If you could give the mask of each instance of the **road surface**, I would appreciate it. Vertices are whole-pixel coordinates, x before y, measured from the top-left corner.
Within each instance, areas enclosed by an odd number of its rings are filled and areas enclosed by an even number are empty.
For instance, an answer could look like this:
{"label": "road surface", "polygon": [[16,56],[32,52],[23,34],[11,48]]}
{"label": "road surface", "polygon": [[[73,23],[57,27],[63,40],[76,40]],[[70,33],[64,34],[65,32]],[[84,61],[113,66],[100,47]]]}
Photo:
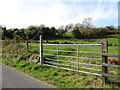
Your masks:
{"label": "road surface", "polygon": [[2,65],[2,88],[56,88],[51,85],[49,85],[41,81],[34,78],[23,73],[16,70],[5,65]]}

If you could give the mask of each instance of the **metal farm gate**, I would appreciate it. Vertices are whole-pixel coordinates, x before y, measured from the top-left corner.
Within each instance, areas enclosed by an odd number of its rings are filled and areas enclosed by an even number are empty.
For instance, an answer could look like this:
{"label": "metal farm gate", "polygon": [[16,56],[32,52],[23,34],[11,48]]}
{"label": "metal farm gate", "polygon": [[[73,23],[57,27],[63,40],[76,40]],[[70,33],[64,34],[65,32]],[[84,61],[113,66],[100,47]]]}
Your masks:
{"label": "metal farm gate", "polygon": [[107,73],[108,71],[108,67],[117,68],[115,69],[120,69],[120,66],[116,65],[108,64],[108,56],[111,57],[120,57],[120,55],[113,54],[109,54],[108,51],[108,44],[106,40],[103,40],[101,44],[43,44],[42,41],[42,36],[40,36],[40,63],[52,67],[64,69],[72,71],[75,71],[87,74],[97,75],[98,76],[102,76],[103,78],[103,83],[107,83],[107,77],[120,79],[120,77],[117,75],[111,75]]}
{"label": "metal farm gate", "polygon": [[[86,70],[99,71],[103,71],[99,69],[97,69],[89,68],[92,67],[102,67],[102,65],[98,65],[89,63],[84,63],[84,60],[94,60],[94,61],[98,60],[98,62],[100,62],[103,60],[100,58],[96,58],[80,57],[81,52],[82,53],[87,54],[91,53],[95,53],[100,54],[99,52],[89,52],[79,51],[79,47],[82,46],[99,46],[102,44],[43,44],[43,46],[49,46],[47,47],[55,46],[53,47],[57,49],[55,50],[56,49],[52,50],[48,49],[43,49],[45,53],[46,51],[55,52],[57,53],[53,54],[55,53],[51,54],[47,54],[43,53],[43,56],[45,56],[45,60],[44,61],[46,65],[59,68],[68,70],[80,72],[90,74],[101,76],[101,74],[89,72],[84,71]],[[62,50],[59,48],[60,46],[64,47],[68,46],[67,47],[75,48],[76,46],[76,51],[70,51],[70,50],[68,51]],[[70,53],[70,54],[74,53],[74,56],[59,54],[62,53],[68,53],[66,54]],[[87,66],[89,65],[90,66],[90,67],[86,67]],[[79,69],[83,69],[82,71]],[[80,66],[81,64],[82,66]],[[82,67],[83,65],[84,67]]]}

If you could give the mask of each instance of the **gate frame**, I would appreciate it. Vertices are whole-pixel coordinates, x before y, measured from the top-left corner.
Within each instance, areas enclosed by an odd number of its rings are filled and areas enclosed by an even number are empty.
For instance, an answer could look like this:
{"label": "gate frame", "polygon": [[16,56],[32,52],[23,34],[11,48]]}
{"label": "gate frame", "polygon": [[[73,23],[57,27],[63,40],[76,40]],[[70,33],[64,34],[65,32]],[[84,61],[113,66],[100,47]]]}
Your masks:
{"label": "gate frame", "polygon": [[[101,47],[102,45],[101,49],[102,47],[102,53],[101,51],[102,57],[102,75],[97,74],[95,75],[102,76],[102,80],[103,84],[107,84],[108,82],[108,77],[113,78],[115,78],[120,79],[120,76],[118,75],[119,76],[106,74],[108,73],[108,67],[112,67],[115,68],[120,69],[120,65],[116,66],[118,65],[114,65],[108,64],[108,57],[118,57],[119,59],[120,55],[120,54],[112,54],[108,53],[108,41],[104,39],[104,40],[101,41]],[[40,60],[39,64],[44,64],[43,57],[43,38],[41,34],[40,36],[40,53],[39,57],[40,55]],[[78,49],[78,44],[77,46],[77,56],[79,52]],[[83,71],[78,71],[78,69],[76,70],[72,70],[75,71],[81,72]],[[64,68],[60,67],[62,68],[60,69],[66,69]],[[58,51],[58,47],[57,45],[57,49]],[[69,70],[73,71],[70,69],[69,69]],[[50,44],[53,45],[55,44]],[[83,44],[86,45],[88,44]],[[94,44],[89,44],[92,45]],[[47,65],[50,66],[52,65]],[[64,43],[63,45],[65,45]],[[54,65],[53,67],[55,67]],[[89,72],[88,74],[90,74]],[[57,53],[58,55],[58,52]],[[58,69],[58,66],[57,67]]]}

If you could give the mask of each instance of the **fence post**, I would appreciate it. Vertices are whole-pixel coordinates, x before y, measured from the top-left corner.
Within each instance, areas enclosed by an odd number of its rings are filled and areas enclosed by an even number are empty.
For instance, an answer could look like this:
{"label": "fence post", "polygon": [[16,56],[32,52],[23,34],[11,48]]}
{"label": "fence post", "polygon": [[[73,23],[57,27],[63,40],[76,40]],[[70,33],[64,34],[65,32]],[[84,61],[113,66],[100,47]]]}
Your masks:
{"label": "fence post", "polygon": [[58,55],[59,45],[57,45],[57,68],[58,66]]}
{"label": "fence post", "polygon": [[29,48],[28,41],[28,35],[27,33],[26,42],[26,48],[27,52],[29,52]]}
{"label": "fence post", "polygon": [[26,41],[26,47],[27,53],[29,50],[29,48],[28,41]]}
{"label": "fence post", "polygon": [[[108,78],[105,76],[103,74],[108,72],[108,67],[104,66],[103,67],[103,63],[107,63],[106,64],[108,63],[108,56],[106,56],[102,55],[102,69],[103,80],[103,84],[106,84],[108,82]],[[108,41],[106,40],[102,40],[102,53],[108,53]]]}
{"label": "fence post", "polygon": [[43,39],[41,34],[40,37],[40,64],[43,64]]}
{"label": "fence post", "polygon": [[79,45],[77,45],[77,70],[79,70]]}

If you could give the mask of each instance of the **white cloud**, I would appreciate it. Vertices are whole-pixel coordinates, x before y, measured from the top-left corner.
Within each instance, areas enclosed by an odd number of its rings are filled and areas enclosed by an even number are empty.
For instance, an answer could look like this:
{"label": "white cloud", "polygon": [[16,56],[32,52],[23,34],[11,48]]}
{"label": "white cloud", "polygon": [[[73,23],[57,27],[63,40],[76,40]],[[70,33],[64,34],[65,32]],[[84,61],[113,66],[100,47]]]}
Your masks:
{"label": "white cloud", "polygon": [[[26,26],[24,27],[31,25],[36,25],[45,24],[49,26],[59,26],[62,22],[63,24],[62,19],[63,18],[67,17],[67,14],[66,9],[63,4],[58,3],[60,4],[50,4],[50,5],[46,7],[42,6],[41,2],[39,6],[32,5],[33,1],[34,0],[30,0],[30,2],[29,2],[25,0],[21,2],[20,2],[16,0],[3,0],[0,6],[0,12],[1,10],[2,14],[0,14],[0,24],[4,25],[10,28],[11,27],[16,27],[20,28]],[[35,0],[36,2],[39,0]],[[51,1],[50,3],[52,3]]]}
{"label": "white cloud", "polygon": [[[4,25],[8,28],[19,28],[26,27],[30,25],[37,25],[44,24],[47,26],[53,26],[58,27],[62,25],[66,25],[70,23],[81,23],[84,18],[91,17],[93,18],[93,22],[96,24],[100,23],[99,21],[102,19],[107,20],[111,20],[117,18],[117,13],[115,5],[112,5],[112,3],[108,5],[107,6],[109,8],[106,12],[105,6],[106,8],[106,5],[103,4],[101,0],[100,1],[97,5],[91,4],[87,5],[90,7],[84,7],[84,5],[80,4],[80,6],[73,3],[79,1],[79,3],[84,1],[82,0],[80,0],[74,1],[72,4],[67,4],[62,2],[72,2],[71,0],[68,1],[64,0],[65,1],[61,0],[0,0],[0,12],[1,10],[0,19],[0,25]],[[116,2],[118,1],[116,0],[115,0]],[[103,0],[105,1],[107,0]]]}

